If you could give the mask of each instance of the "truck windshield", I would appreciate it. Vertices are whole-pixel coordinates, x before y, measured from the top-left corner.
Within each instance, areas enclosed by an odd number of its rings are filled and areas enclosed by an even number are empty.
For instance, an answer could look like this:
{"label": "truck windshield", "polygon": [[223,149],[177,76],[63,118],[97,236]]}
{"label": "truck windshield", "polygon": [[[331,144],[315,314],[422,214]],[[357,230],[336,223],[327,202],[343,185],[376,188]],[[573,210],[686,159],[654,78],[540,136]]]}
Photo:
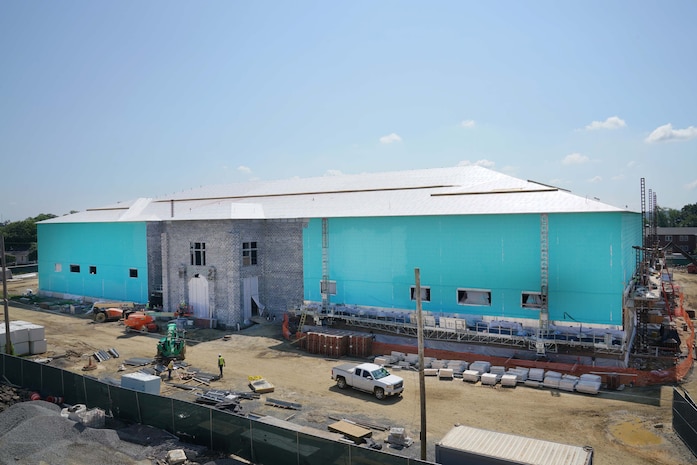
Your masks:
{"label": "truck windshield", "polygon": [[384,368],[380,368],[380,369],[372,371],[371,374],[374,380],[380,379],[386,377],[390,375],[388,371]]}

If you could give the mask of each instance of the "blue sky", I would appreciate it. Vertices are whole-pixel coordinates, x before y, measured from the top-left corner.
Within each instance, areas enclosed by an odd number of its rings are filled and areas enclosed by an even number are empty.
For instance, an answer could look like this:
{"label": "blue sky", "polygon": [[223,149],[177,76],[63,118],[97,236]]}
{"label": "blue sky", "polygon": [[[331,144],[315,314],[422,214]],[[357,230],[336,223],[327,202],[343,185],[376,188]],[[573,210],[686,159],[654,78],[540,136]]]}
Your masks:
{"label": "blue sky", "polygon": [[678,208],[697,200],[697,1],[497,1],[201,1],[65,1],[61,2],[4,0],[0,5],[0,153],[4,171],[0,185],[0,220],[17,221],[43,213],[63,214],[141,197],[154,197],[210,184],[455,166],[464,163],[479,164],[517,177],[556,185],[619,207],[641,211],[641,177],[661,207]]}

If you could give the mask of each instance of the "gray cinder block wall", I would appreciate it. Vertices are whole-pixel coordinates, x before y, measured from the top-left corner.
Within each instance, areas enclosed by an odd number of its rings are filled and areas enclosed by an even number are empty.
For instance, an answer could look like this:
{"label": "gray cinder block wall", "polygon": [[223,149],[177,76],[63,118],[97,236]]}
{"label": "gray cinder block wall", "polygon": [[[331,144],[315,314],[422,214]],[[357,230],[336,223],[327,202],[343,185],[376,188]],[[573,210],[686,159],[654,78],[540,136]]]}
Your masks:
{"label": "gray cinder block wall", "polygon": [[[157,287],[160,280],[163,291],[163,306],[165,311],[175,311],[181,302],[190,302],[189,285],[193,279],[207,290],[209,311],[220,327],[234,327],[245,324],[244,311],[244,300],[243,279],[256,277],[258,282],[258,300],[265,308],[265,313],[278,316],[290,308],[300,306],[303,298],[303,249],[302,232],[305,222],[300,220],[211,220],[207,221],[168,221],[161,223],[160,228],[154,227],[148,229],[148,258],[153,264],[149,266],[152,289]],[[257,242],[257,265],[242,265],[242,246],[243,242]],[[205,242],[205,265],[191,265],[190,244],[194,242]]]}

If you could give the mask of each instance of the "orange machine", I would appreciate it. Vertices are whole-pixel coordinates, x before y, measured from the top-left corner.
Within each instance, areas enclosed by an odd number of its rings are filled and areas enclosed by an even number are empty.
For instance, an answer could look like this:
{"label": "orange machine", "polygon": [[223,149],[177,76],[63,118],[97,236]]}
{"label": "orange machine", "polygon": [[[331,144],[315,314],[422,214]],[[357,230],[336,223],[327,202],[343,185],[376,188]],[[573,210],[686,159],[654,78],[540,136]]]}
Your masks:
{"label": "orange machine", "polygon": [[145,312],[141,311],[130,313],[124,321],[124,326],[125,324],[127,330],[131,330],[143,332],[158,332],[158,327],[153,317]]}

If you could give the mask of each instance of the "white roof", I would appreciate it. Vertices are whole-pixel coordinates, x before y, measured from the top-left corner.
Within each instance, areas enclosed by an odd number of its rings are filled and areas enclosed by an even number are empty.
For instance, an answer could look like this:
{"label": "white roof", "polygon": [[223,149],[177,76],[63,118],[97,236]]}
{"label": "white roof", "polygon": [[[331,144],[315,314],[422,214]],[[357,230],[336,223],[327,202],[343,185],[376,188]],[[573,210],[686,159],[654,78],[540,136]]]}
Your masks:
{"label": "white roof", "polygon": [[526,181],[478,166],[460,166],[458,167],[368,174],[330,176],[209,186],[162,197],[117,204],[48,220],[44,223],[91,222],[236,219],[274,219],[451,215],[545,213],[616,212],[627,211],[595,200],[575,195],[565,190],[531,181]]}
{"label": "white roof", "polygon": [[476,454],[522,464],[537,465],[588,465],[592,456],[592,448],[569,445],[480,429],[459,425],[452,428],[436,446],[465,451],[470,454]]}

